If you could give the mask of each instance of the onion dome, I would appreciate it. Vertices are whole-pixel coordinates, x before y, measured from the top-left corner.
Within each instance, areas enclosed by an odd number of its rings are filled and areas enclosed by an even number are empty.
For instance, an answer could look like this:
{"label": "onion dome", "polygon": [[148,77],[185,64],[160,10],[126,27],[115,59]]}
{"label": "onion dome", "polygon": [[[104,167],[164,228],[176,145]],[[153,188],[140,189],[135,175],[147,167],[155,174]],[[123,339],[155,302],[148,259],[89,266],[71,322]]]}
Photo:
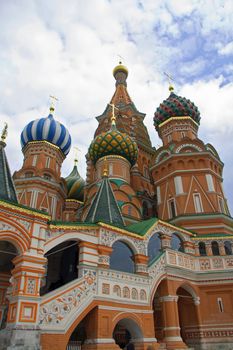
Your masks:
{"label": "onion dome", "polygon": [[84,190],[85,182],[83,178],[80,175],[78,171],[76,163],[77,162],[75,159],[75,164],[73,169],[72,171],[65,179],[67,187],[68,196],[66,197],[69,199],[74,199],[79,201],[83,201],[84,194]]}
{"label": "onion dome", "polygon": [[113,69],[113,75],[116,80],[116,85],[121,84],[125,85],[126,87],[126,80],[128,75],[128,71],[127,67],[123,65],[121,61],[120,61],[118,65]]}
{"label": "onion dome", "polygon": [[120,61],[118,65],[113,69],[113,76],[116,77],[116,75],[118,72],[122,72],[126,74],[127,77],[128,75],[128,71],[127,67],[123,65],[121,61]]}
{"label": "onion dome", "polygon": [[68,131],[64,125],[54,119],[53,116],[54,108],[50,106],[50,114],[47,116],[49,117],[37,119],[33,121],[26,125],[21,134],[21,145],[23,149],[28,142],[35,141],[46,141],[51,143],[59,147],[62,152],[65,156],[69,153],[71,145],[71,137]]}
{"label": "onion dome", "polygon": [[133,165],[137,162],[138,150],[137,144],[128,134],[119,132],[113,122],[111,129],[107,132],[104,132],[97,136],[92,142],[89,148],[88,152],[91,160],[95,163],[99,159],[104,156],[111,155],[116,155],[121,156],[125,158]]}
{"label": "onion dome", "polygon": [[194,104],[194,103],[184,97],[178,96],[172,91],[171,91],[170,95],[167,99],[163,101],[157,109],[154,115],[154,124],[156,128],[157,129],[159,125],[170,118],[175,117],[181,117],[188,116],[192,118],[195,122],[199,124],[200,122],[200,113],[198,109]]}

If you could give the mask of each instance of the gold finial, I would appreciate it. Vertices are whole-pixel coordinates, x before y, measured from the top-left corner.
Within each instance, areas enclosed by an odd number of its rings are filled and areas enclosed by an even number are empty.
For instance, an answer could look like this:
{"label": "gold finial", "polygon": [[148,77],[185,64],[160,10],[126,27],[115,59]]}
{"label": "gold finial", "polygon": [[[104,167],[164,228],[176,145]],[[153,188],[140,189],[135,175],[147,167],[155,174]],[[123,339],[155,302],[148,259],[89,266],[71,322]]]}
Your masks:
{"label": "gold finial", "polygon": [[108,172],[107,161],[106,157],[104,157],[104,162],[103,173],[103,177],[107,177],[108,176]]}
{"label": "gold finial", "polygon": [[172,81],[174,81],[174,78],[169,74],[165,72],[164,71],[164,75],[168,78],[169,86],[169,90],[170,92],[174,91],[174,88],[172,84]]}
{"label": "gold finial", "polygon": [[8,134],[8,125],[9,124],[5,123],[1,136],[1,141],[5,142],[5,140]]}
{"label": "gold finial", "polygon": [[53,113],[55,109],[55,102],[59,101],[57,100],[59,99],[54,96],[50,95],[50,112]]}
{"label": "gold finial", "polygon": [[115,108],[116,110],[120,110],[113,104],[109,104],[112,108],[112,115],[111,119],[112,125],[114,125],[115,127],[116,123]]}
{"label": "gold finial", "polygon": [[82,152],[81,151],[76,145],[74,148],[74,165],[76,166],[78,163],[78,152]]}

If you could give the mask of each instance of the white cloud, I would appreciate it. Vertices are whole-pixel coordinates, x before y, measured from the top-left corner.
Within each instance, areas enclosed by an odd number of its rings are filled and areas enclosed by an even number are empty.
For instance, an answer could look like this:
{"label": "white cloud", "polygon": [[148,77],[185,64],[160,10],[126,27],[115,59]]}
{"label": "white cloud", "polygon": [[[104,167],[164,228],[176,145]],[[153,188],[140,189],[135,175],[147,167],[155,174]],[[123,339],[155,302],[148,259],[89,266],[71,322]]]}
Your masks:
{"label": "white cloud", "polygon": [[220,48],[218,52],[222,55],[226,55],[233,54],[233,41],[230,42],[226,45]]}

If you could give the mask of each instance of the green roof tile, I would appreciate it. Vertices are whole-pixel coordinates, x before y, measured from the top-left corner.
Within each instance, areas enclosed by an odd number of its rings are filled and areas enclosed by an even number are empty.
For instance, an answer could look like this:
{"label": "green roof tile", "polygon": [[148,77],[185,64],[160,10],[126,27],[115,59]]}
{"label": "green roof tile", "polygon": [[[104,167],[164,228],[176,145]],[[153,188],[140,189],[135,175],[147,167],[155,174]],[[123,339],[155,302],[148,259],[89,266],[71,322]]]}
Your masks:
{"label": "green roof tile", "polygon": [[118,205],[116,200],[108,177],[104,176],[102,179],[100,187],[95,196],[90,207],[84,222],[96,223],[99,222],[103,222],[116,225],[124,226],[124,223],[121,212]]}
{"label": "green roof tile", "polygon": [[0,142],[0,199],[7,200],[16,203],[18,202],[15,188],[13,180],[11,176],[11,175],[8,163],[4,148],[6,146],[5,142],[1,141]]}
{"label": "green roof tile", "polygon": [[150,219],[141,221],[142,222],[135,223],[131,225],[127,226],[127,228],[126,229],[131,232],[138,234],[142,236],[144,236],[149,229],[158,221],[158,218],[155,217]]}

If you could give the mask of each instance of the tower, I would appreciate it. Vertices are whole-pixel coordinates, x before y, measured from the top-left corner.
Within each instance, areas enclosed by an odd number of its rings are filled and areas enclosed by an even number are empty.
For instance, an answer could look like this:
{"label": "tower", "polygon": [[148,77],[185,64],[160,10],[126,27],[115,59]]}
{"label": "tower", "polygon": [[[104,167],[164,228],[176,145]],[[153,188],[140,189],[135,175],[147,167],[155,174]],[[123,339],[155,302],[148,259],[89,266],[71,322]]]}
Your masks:
{"label": "tower", "polygon": [[[115,85],[116,87],[115,91],[110,101],[102,115],[96,117],[99,124],[94,135],[96,137],[103,132],[107,132],[111,128],[112,105],[114,105],[116,117],[116,127],[119,132],[127,133],[136,143],[138,148],[138,154],[137,161],[130,169],[129,173],[131,186],[136,194],[142,205],[142,218],[148,218],[156,214],[154,186],[149,171],[152,164],[152,159],[155,153],[155,149],[152,145],[148,133],[147,129],[144,123],[145,114],[138,111],[129,94],[127,88],[128,69],[120,61],[113,71],[113,75],[116,81]],[[89,185],[94,179],[95,170],[89,159],[87,161],[87,185]]]}
{"label": "tower", "polygon": [[66,193],[65,181],[61,177],[61,166],[66,156],[69,152],[71,144],[71,138],[67,129],[53,117],[54,107],[51,105],[49,115],[45,118],[41,118],[30,122],[24,129],[21,134],[21,142],[24,158],[22,168],[14,174],[14,179],[20,203],[33,208],[41,210],[50,214],[53,219],[62,219],[62,210]]}
{"label": "tower", "polygon": [[[222,216],[222,225],[217,229],[221,232],[225,231],[223,221],[227,219],[229,212],[224,194],[222,185],[223,179],[222,177],[223,165],[217,152],[213,146],[205,143],[198,138],[198,130],[200,122],[200,113],[197,107],[189,100],[174,93],[173,89],[170,85],[170,94],[168,98],[162,102],[155,112],[154,119],[154,125],[164,145],[156,151],[155,159],[155,163],[152,168],[152,174],[157,191],[158,217],[164,220],[169,220],[192,230],[202,233],[216,232],[214,226],[219,219],[219,215]],[[208,221],[208,228],[204,227]]]}

